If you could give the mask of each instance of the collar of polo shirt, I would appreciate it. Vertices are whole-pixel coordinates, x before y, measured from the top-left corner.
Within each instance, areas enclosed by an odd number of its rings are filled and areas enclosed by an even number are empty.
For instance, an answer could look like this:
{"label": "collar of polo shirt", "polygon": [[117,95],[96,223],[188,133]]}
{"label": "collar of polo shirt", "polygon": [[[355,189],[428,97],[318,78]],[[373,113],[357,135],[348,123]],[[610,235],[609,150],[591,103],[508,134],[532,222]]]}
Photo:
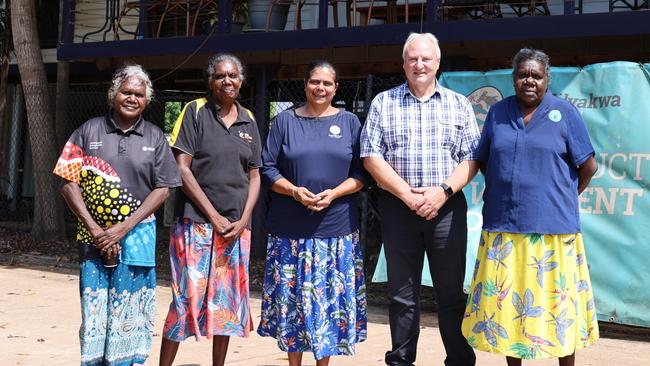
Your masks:
{"label": "collar of polo shirt", "polygon": [[106,133],[113,133],[117,131],[121,131],[125,133],[130,132],[136,133],[141,136],[144,136],[144,129],[143,122],[144,118],[141,114],[138,119],[133,126],[127,130],[123,131],[117,127],[112,117],[113,110],[114,109],[110,108],[106,116],[105,121]]}

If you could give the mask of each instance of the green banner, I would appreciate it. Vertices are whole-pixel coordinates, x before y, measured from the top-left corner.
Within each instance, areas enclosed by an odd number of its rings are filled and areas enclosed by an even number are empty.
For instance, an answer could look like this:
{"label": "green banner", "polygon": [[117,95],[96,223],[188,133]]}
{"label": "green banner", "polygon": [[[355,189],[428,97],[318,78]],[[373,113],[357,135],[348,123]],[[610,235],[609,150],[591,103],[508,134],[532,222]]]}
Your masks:
{"label": "green banner", "polygon": [[[581,222],[599,320],[641,326],[650,327],[650,152],[650,65],[627,62],[613,62],[578,68],[551,68],[550,89],[554,94],[574,104],[581,112],[587,125],[595,151],[599,168],[590,185],[580,197]],[[440,79],[441,84],[467,96],[473,104],[479,126],[482,127],[487,111],[491,105],[514,93],[511,70],[498,70],[485,73],[477,72],[446,72]],[[481,213],[484,184],[483,177],[479,174],[464,190],[470,209],[468,215],[469,236],[465,285],[468,289],[475,260],[482,222]],[[386,281],[383,252],[372,280],[377,282]],[[432,286],[427,264],[423,270],[423,284]]]}

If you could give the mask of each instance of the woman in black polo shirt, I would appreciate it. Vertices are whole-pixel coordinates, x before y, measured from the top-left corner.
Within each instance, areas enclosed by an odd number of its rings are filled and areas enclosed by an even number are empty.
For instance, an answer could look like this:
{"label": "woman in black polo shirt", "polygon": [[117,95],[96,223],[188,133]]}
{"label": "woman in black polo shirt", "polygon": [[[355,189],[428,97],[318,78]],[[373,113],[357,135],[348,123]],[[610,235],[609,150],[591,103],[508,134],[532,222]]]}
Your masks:
{"label": "woman in black polo shirt", "polygon": [[179,186],[181,182],[171,151],[161,129],[142,118],[142,113],[152,97],[152,85],[148,75],[139,65],[129,65],[115,72],[108,95],[110,109],[107,115],[88,120],[74,132],[66,144],[53,173],[65,179],[61,192],[73,213],[78,217],[77,241],[80,245],[80,288],[82,316],[80,335],[82,365],[130,365],[145,362],[151,347],[155,317],[155,259],[156,225],[153,213],[163,202],[168,195],[168,188]]}
{"label": "woman in black polo shirt", "polygon": [[187,103],[176,123],[170,140],[183,181],[183,187],[176,204],[176,222],[171,232],[170,247],[173,298],[165,324],[160,359],[160,365],[172,365],[180,341],[192,336],[198,340],[203,337],[213,338],[213,365],[223,365],[230,336],[248,336],[252,326],[249,303],[248,268],[250,241],[249,221],[259,192],[260,183],[259,168],[261,163],[259,134],[251,112],[241,106],[236,100],[244,78],[244,69],[239,59],[232,55],[220,54],[208,60],[207,70],[210,95]]}

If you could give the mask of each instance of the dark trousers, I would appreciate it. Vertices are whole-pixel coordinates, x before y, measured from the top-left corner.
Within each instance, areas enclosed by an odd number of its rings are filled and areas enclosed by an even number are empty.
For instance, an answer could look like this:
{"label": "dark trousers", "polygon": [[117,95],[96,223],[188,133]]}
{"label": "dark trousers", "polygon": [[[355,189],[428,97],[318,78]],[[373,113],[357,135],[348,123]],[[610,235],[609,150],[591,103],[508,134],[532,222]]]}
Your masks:
{"label": "dark trousers", "polygon": [[464,195],[460,192],[453,196],[440,210],[437,217],[429,221],[422,218],[412,211],[400,200],[384,190],[379,201],[382,233],[387,264],[388,285],[390,302],[389,312],[392,348],[384,357],[387,365],[412,365],[415,360],[420,327],[420,296],[421,276],[425,251],[427,255],[438,306],[438,314],[439,328],[447,356],[445,360],[445,366],[468,365],[475,365],[475,354],[461,333],[461,327],[466,301],[462,290],[465,270],[467,235],[467,227],[466,220],[467,206]]}

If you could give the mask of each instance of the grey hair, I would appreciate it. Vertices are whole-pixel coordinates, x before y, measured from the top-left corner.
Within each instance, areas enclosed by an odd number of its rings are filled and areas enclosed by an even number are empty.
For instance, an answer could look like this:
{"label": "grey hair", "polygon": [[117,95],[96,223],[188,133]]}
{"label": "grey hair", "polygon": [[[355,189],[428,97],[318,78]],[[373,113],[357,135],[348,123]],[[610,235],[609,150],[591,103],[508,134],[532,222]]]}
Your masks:
{"label": "grey hair", "polygon": [[403,60],[405,60],[408,47],[417,40],[422,39],[428,40],[434,47],[439,60],[441,57],[441,51],[439,45],[438,39],[431,33],[418,33],[412,32],[408,37],[405,42],[403,47],[402,56]]}
{"label": "grey hair", "polygon": [[148,74],[141,65],[135,64],[127,64],[117,70],[114,74],[111,81],[111,85],[108,91],[107,96],[108,104],[112,107],[116,96],[122,84],[132,77],[136,77],[144,83],[146,87],[145,97],[146,95],[147,105],[153,98],[153,89],[151,80]]}
{"label": "grey hair", "polygon": [[519,50],[517,54],[513,57],[512,64],[512,74],[515,79],[517,70],[520,64],[527,61],[535,61],[541,64],[544,68],[545,75],[550,79],[550,59],[548,55],[544,52],[540,50],[525,47]]}
{"label": "grey hair", "polygon": [[242,63],[239,58],[231,54],[225,53],[219,53],[209,58],[207,65],[206,72],[208,76],[208,83],[214,81],[215,73],[215,67],[222,62],[232,62],[237,68],[240,74],[241,81],[243,82],[245,79],[245,69]]}

